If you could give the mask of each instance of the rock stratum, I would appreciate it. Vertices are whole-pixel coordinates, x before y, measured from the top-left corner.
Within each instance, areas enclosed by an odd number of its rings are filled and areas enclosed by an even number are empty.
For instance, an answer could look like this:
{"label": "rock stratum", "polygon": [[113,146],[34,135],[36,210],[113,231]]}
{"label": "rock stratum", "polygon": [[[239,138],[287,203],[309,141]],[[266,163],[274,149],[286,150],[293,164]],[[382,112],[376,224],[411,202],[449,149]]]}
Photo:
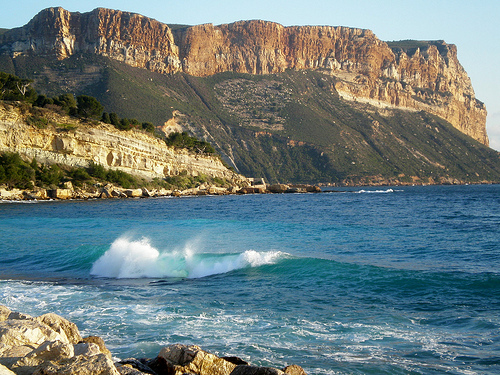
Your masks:
{"label": "rock stratum", "polygon": [[5,306],[0,306],[0,374],[5,375],[118,375],[142,375],[146,374],[161,375],[180,375],[184,374],[207,375],[307,375],[300,366],[293,365],[280,369],[269,367],[253,366],[238,357],[219,357],[203,350],[195,345],[174,344],[161,349],[157,357],[153,359],[140,358],[142,359],[131,358],[120,360],[112,357],[112,353],[107,348],[102,338],[95,336],[82,337],[76,324],[54,313],[49,313],[36,317],[18,312],[14,312]]}
{"label": "rock stratum", "polygon": [[387,43],[378,39],[372,31],[354,28],[322,26],[303,26],[285,27],[277,23],[262,21],[243,21],[225,25],[170,26],[138,14],[100,8],[88,13],[73,13],[60,8],[50,8],[42,11],[25,26],[7,31],[0,38],[1,52],[14,58],[21,55],[51,56],[63,60],[79,53],[92,53],[108,57],[132,66],[164,74],[185,73],[194,76],[204,77],[227,71],[260,75],[295,70],[316,70],[337,78],[334,89],[346,100],[367,103],[380,108],[390,107],[431,113],[445,119],[460,131],[488,146],[486,130],[486,109],[483,103],[476,99],[470,79],[458,60],[456,46],[442,41],[419,42],[407,41]]}
{"label": "rock stratum", "polygon": [[122,171],[148,179],[161,178],[185,173],[193,177],[202,174],[231,181],[237,184],[247,180],[228,169],[218,157],[191,153],[184,149],[175,149],[166,145],[164,141],[144,132],[136,131],[121,131],[108,124],[100,123],[89,125],[68,116],[62,116],[49,111],[44,111],[44,115],[52,125],[42,128],[28,124],[29,115],[23,111],[22,106],[18,106],[0,103],[0,151],[19,153],[31,161],[34,157],[39,163],[50,164],[58,164],[76,167],[88,167],[91,162]]}

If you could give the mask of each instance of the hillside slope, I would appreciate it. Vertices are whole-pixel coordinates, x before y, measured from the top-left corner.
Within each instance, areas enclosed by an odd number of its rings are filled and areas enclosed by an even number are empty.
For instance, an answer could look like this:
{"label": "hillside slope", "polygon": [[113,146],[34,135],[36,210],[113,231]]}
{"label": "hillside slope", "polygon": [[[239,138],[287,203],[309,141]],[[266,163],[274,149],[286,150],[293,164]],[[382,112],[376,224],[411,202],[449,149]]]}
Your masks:
{"label": "hillside slope", "polygon": [[[150,122],[167,132],[183,130],[212,143],[231,166],[248,177],[264,177],[270,182],[361,184],[500,182],[500,154],[489,148],[484,125],[486,109],[475,97],[470,80],[456,58],[456,48],[443,42],[382,42],[367,30],[340,28],[287,28],[271,23],[252,21],[220,26],[171,27],[138,15],[100,9],[80,15],[53,8],[42,12],[23,28],[10,30],[1,40],[0,70],[32,79],[38,92],[54,96],[65,92],[94,95],[108,111]],[[245,64],[214,65],[211,60],[215,46],[229,48],[235,56],[224,55],[225,62],[232,58]],[[273,60],[269,55],[269,35],[274,43],[289,41],[278,48],[286,57]],[[337,61],[311,58],[326,53],[325,47]],[[153,60],[168,65],[169,69],[153,64]],[[44,31],[43,42],[34,30]],[[45,27],[55,21],[53,29]],[[213,35],[207,39],[199,35]]]}

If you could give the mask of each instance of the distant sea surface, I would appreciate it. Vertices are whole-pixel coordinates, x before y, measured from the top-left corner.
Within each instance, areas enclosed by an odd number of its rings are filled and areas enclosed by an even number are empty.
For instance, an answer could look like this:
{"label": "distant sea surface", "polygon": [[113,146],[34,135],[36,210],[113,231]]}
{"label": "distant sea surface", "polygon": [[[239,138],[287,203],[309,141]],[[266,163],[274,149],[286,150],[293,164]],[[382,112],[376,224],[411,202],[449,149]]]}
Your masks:
{"label": "distant sea surface", "polygon": [[297,363],[309,374],[500,374],[500,185],[476,186],[442,186],[344,189],[339,193],[226,196],[0,204],[0,303],[14,310],[37,316],[52,311],[76,323],[83,335],[100,335],[116,358],[155,357],[163,346],[175,343],[195,344],[216,355],[236,355],[256,365],[279,367]]}

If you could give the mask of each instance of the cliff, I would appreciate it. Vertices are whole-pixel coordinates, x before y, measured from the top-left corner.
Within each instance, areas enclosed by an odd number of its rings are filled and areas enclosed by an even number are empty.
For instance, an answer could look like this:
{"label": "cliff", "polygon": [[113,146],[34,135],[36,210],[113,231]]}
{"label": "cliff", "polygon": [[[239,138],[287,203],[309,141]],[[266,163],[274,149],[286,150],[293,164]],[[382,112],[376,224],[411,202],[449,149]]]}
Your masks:
{"label": "cliff", "polygon": [[226,168],[219,158],[211,156],[204,156],[190,153],[186,150],[176,150],[166,145],[164,141],[142,132],[133,130],[127,131],[120,131],[109,125],[102,123],[95,125],[85,124],[73,118],[58,115],[47,110],[44,115],[50,125],[43,129],[29,124],[27,120],[30,115],[25,113],[22,108],[0,103],[0,150],[19,153],[30,159],[36,158],[38,162],[50,164],[57,163],[70,166],[87,167],[91,161],[109,168],[116,169],[148,179],[159,178],[186,173],[191,176],[205,175],[218,178],[224,178],[237,184],[245,179]]}
{"label": "cliff", "polygon": [[346,27],[312,26],[285,27],[276,23],[261,21],[244,21],[216,26],[209,24],[187,27],[172,28],[155,20],[136,14],[100,8],[88,13],[71,13],[61,8],[49,8],[41,12],[23,27],[8,31],[0,38],[1,52],[13,57],[29,54],[55,57],[62,60],[78,53],[93,53],[109,57],[133,66],[165,74],[182,72],[190,75],[203,77],[226,71],[256,74],[266,74],[283,72],[288,69],[314,69],[335,77],[336,83],[332,90],[337,92],[346,100],[368,103],[380,108],[391,107],[432,113],[446,120],[462,132],[488,146],[485,106],[475,96],[470,79],[458,60],[456,46],[441,41],[427,42],[382,42],[371,31]]}

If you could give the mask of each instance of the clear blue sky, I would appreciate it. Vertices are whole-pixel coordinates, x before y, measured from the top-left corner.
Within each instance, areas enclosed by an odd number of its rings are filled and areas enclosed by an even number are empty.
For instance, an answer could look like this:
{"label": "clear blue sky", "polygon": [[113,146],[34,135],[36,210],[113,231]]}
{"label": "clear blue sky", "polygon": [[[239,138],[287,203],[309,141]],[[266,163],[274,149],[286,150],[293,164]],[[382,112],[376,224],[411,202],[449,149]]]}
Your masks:
{"label": "clear blue sky", "polygon": [[210,1],[202,0],[100,0],[77,0],[21,0],[4,2],[0,16],[0,28],[18,27],[25,24],[42,9],[54,6],[61,6],[70,11],[86,12],[98,7],[102,7],[134,12],[156,19],[161,22],[195,25],[205,23],[222,24],[241,20],[260,19],[277,22],[286,26],[293,25],[320,25],[345,26],[371,29],[379,38],[386,41],[407,39],[426,40],[444,40],[457,45],[459,59],[471,78],[477,98],[485,103],[488,111],[487,127],[491,147],[500,151],[500,0],[418,0],[316,0],[312,1],[296,0],[214,0]]}

